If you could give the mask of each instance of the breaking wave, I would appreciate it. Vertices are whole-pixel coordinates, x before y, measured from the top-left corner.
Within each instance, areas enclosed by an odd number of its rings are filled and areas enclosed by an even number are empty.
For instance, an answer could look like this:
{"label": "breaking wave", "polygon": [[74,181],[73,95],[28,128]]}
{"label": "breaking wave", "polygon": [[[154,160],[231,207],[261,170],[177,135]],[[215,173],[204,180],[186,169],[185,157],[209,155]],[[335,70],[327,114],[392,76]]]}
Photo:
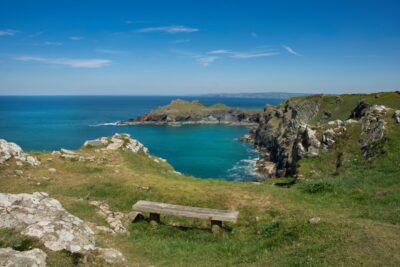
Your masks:
{"label": "breaking wave", "polygon": [[106,126],[117,126],[119,122],[111,122],[107,123],[102,123],[89,125],[89,127],[93,127]]}
{"label": "breaking wave", "polygon": [[227,170],[227,176],[228,180],[237,181],[252,181],[259,180],[263,177],[261,175],[257,173],[254,169],[256,163],[259,158],[259,153],[257,150],[249,148],[249,157],[245,159],[242,159],[236,162],[233,167]]}

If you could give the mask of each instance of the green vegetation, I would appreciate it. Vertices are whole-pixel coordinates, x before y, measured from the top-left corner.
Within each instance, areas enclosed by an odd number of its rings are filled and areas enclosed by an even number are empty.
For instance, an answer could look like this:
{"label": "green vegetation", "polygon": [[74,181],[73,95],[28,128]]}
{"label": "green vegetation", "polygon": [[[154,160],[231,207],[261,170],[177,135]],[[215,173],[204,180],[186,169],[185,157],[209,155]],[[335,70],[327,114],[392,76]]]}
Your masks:
{"label": "green vegetation", "polygon": [[[345,134],[341,135],[332,149],[321,153],[320,157],[308,158],[299,161],[299,182],[288,188],[273,186],[283,179],[272,179],[264,183],[235,183],[209,179],[202,179],[176,174],[168,163],[158,162],[144,155],[118,151],[105,151],[88,148],[78,152],[85,156],[96,156],[95,162],[74,162],[57,158],[48,153],[37,153],[43,164],[37,168],[24,168],[24,176],[17,176],[13,173],[16,167],[14,162],[0,169],[0,192],[15,193],[44,191],[62,202],[65,208],[85,221],[107,226],[103,218],[97,215],[95,208],[89,205],[90,200],[104,200],[116,211],[129,212],[136,200],[148,200],[202,207],[238,210],[240,214],[238,224],[226,224],[223,234],[213,235],[209,229],[209,222],[202,220],[163,216],[161,225],[154,227],[145,221],[129,224],[129,235],[97,234],[98,246],[118,248],[134,266],[359,266],[400,266],[400,125],[394,123],[388,114],[385,140],[381,145],[385,153],[369,161],[362,158],[359,143],[360,124],[349,125]],[[361,96],[344,95],[340,105],[331,104],[337,96],[325,96],[323,101],[327,101],[320,117],[325,109],[332,112],[332,117],[346,119]],[[38,242],[5,230],[0,230],[0,247],[10,246],[23,250],[33,247],[44,248]],[[400,96],[393,93],[382,94],[377,98],[373,95],[362,96],[370,102],[400,108]],[[48,250],[48,266],[73,266],[75,259],[65,253],[53,253]],[[337,154],[342,152],[342,164],[338,170],[336,164]],[[322,220],[317,224],[308,223],[312,217],[318,217]],[[57,173],[49,173],[47,168],[57,168]],[[315,101],[321,101],[321,96],[314,96]],[[293,100],[304,101],[307,97]],[[48,157],[53,157],[53,161],[47,161]],[[45,183],[43,177],[49,178]]]}
{"label": "green vegetation", "polygon": [[[165,106],[159,108],[151,112],[152,115],[165,114],[172,116],[185,116],[202,115],[206,115],[216,111],[227,111],[233,108],[224,104],[218,103],[208,106],[203,104],[199,101],[195,100],[190,102],[188,101],[178,99],[173,101],[169,104]],[[239,109],[245,113],[252,114],[257,113],[261,113],[261,110],[249,109]]]}

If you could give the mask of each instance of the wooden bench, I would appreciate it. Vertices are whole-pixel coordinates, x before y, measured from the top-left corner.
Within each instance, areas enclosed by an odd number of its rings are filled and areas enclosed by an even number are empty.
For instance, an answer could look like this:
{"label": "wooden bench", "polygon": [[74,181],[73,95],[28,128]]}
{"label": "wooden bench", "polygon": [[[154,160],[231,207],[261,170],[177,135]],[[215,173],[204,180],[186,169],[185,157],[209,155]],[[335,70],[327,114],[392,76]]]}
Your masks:
{"label": "wooden bench", "polygon": [[211,228],[213,232],[218,232],[222,226],[222,222],[229,222],[236,223],[239,212],[235,211],[229,211],[213,209],[193,207],[188,206],[176,205],[156,202],[146,201],[140,200],[132,206],[133,210],[140,212],[148,212],[149,216],[150,222],[157,225],[160,221],[160,214],[167,215],[188,217],[189,218],[194,218],[210,220],[211,222]]}

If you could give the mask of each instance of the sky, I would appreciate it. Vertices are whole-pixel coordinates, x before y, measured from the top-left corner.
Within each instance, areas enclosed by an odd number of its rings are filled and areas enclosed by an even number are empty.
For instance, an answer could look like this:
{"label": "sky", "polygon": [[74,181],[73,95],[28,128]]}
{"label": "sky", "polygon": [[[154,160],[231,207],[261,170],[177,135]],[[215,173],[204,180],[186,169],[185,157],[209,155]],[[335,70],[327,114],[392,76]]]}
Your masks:
{"label": "sky", "polygon": [[0,95],[175,95],[216,93],[258,92],[326,93],[346,93],[400,90],[400,1],[383,0],[377,1],[336,0],[302,1],[208,0],[190,1],[116,0],[112,1],[98,0],[41,1],[1,0],[0,5]]}

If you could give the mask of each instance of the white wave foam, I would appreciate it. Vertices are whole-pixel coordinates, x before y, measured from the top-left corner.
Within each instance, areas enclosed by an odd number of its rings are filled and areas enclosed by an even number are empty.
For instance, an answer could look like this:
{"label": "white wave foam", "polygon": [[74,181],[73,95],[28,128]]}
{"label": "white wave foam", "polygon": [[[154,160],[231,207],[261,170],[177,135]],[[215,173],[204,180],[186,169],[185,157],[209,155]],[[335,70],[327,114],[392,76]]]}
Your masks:
{"label": "white wave foam", "polygon": [[118,122],[111,122],[109,123],[102,123],[89,125],[89,127],[93,127],[106,126],[117,126],[118,124]]}

